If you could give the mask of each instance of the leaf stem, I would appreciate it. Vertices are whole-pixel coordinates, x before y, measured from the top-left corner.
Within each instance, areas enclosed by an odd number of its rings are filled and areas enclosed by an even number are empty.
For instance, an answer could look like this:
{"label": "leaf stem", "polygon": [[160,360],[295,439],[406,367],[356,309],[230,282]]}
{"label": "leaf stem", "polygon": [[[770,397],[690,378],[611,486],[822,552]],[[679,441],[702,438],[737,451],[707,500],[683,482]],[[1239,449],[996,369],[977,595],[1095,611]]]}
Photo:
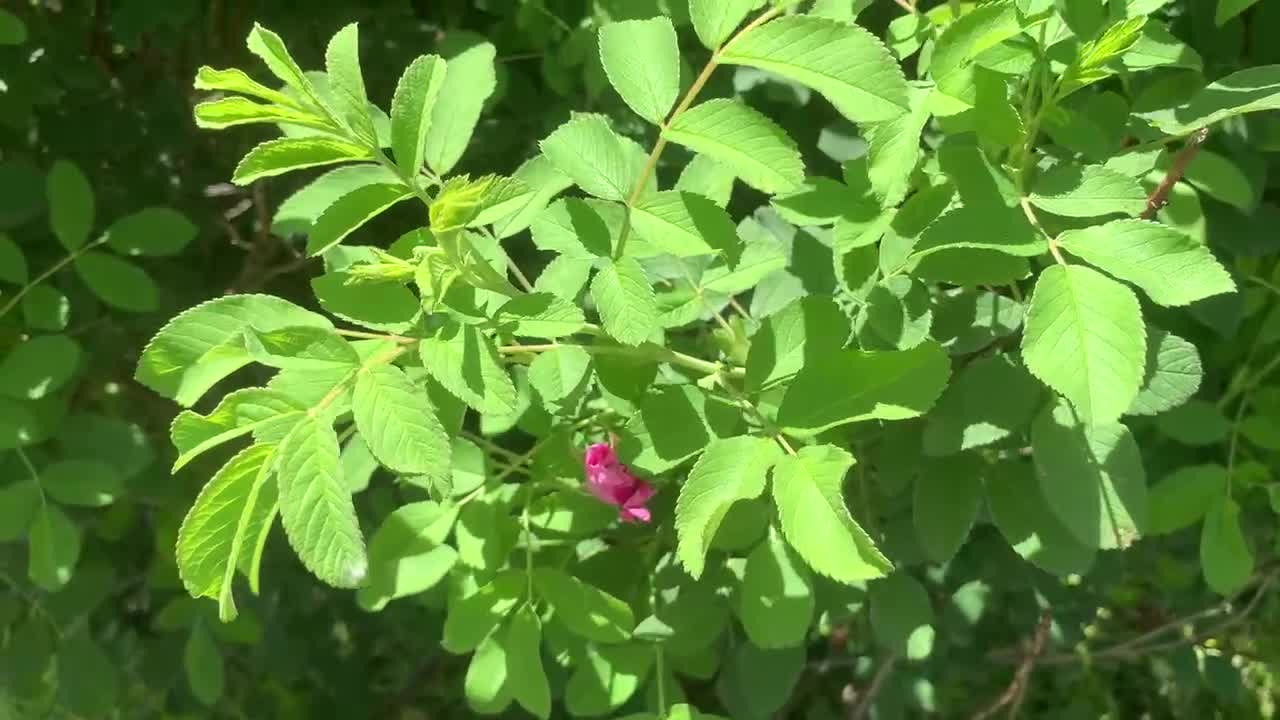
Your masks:
{"label": "leaf stem", "polygon": [[1208,127],[1204,127],[1193,133],[1184,147],[1175,158],[1169,169],[1157,187],[1149,197],[1147,201],[1147,205],[1140,217],[1146,220],[1153,219],[1161,208],[1167,203],[1168,197],[1177,183],[1184,175],[1189,165],[1198,153],[1201,145],[1207,138],[1209,131]]}
{"label": "leaf stem", "polygon": [[109,237],[105,234],[99,238],[82,246],[64,257],[37,277],[24,286],[0,308],[0,317],[4,316],[16,306],[29,291],[87,252],[106,243]]}
{"label": "leaf stem", "polygon": [[745,377],[745,368],[729,367],[671,350],[662,346],[647,343],[637,347],[632,347],[579,343],[552,343],[546,344],[522,345],[518,344],[498,347],[499,353],[506,355],[547,352],[570,345],[575,345],[592,354],[630,356],[665,362],[710,375],[725,372],[732,377]]}

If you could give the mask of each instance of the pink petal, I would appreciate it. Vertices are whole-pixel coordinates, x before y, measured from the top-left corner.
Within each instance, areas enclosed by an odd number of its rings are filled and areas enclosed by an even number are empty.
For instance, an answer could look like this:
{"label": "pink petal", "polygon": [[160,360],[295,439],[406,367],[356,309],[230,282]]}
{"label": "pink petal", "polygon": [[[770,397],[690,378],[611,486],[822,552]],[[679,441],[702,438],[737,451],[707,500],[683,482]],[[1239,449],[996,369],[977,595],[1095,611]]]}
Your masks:
{"label": "pink petal", "polygon": [[647,508],[639,507],[625,507],[620,512],[620,517],[623,522],[628,523],[647,523],[651,521],[651,513]]}

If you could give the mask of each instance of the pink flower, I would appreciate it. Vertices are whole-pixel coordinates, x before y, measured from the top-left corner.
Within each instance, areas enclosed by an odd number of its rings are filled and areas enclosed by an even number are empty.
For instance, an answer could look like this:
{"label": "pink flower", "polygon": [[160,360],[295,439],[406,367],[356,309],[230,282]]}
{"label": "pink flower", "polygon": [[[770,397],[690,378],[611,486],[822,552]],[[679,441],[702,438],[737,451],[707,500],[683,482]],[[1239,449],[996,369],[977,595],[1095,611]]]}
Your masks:
{"label": "pink flower", "polygon": [[604,443],[596,443],[587,448],[584,463],[588,490],[601,501],[619,507],[620,520],[627,523],[648,522],[652,519],[650,512],[644,505],[656,491],[650,484],[632,475],[626,466],[620,463],[612,446]]}

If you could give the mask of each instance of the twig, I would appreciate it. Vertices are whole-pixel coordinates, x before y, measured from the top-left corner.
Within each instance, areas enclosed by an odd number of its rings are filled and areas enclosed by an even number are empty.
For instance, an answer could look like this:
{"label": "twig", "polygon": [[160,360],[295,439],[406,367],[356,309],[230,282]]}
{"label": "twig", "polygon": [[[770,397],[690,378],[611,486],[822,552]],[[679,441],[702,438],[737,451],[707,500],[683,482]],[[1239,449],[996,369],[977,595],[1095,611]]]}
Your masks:
{"label": "twig", "polygon": [[1010,707],[1009,718],[1016,717],[1034,668],[1046,645],[1052,620],[1051,608],[1044,608],[1033,637],[1027,644],[1026,649],[1010,683],[1000,696],[988,706],[973,715],[973,720],[985,720],[992,717],[1003,708]]}
{"label": "twig", "polygon": [[896,652],[888,655],[877,670],[869,685],[858,697],[858,701],[849,713],[849,720],[861,720],[866,717],[870,710],[871,706],[887,678],[892,671],[898,659],[898,655]]}
{"label": "twig", "polygon": [[918,14],[919,12],[917,8],[911,3],[906,0],[892,0],[905,11],[911,14]]}
{"label": "twig", "polygon": [[1148,220],[1154,218],[1157,212],[1167,203],[1168,197],[1176,183],[1181,179],[1190,163],[1198,153],[1201,146],[1208,136],[1209,130],[1207,127],[1198,130],[1190,136],[1187,143],[1175,158],[1170,168],[1153,193],[1149,196],[1146,207],[1140,218]]}

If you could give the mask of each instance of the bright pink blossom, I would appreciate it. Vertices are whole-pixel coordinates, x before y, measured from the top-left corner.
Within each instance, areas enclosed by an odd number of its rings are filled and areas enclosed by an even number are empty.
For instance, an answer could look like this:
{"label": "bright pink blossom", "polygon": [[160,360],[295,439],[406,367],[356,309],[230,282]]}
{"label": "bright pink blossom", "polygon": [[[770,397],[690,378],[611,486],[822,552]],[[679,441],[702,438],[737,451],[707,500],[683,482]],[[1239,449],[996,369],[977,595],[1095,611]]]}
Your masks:
{"label": "bright pink blossom", "polygon": [[619,507],[621,520],[625,522],[650,522],[651,513],[644,505],[656,491],[650,484],[632,475],[626,466],[620,463],[612,446],[604,443],[597,443],[588,447],[584,462],[588,490],[601,501]]}

